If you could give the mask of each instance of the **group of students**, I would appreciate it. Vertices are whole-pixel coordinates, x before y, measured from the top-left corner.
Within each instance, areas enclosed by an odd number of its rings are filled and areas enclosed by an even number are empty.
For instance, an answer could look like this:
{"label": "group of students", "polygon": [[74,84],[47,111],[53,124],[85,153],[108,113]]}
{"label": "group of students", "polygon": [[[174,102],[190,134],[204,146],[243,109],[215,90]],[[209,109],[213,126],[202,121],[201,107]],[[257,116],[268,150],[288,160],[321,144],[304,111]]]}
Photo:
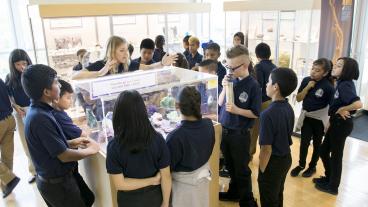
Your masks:
{"label": "group of students", "polygon": [[[294,111],[286,99],[297,87],[298,79],[292,69],[278,68],[269,60],[271,53],[269,46],[263,42],[258,45],[255,52],[259,62],[252,69],[248,50],[244,45],[244,37],[237,33],[234,37],[234,46],[226,51],[226,67],[219,62],[220,46],[211,42],[204,50],[205,60],[199,62],[199,38],[189,37],[187,55],[157,53],[163,58],[158,61],[150,59],[156,53],[152,49],[152,40],[144,39],[141,45],[141,58],[132,61],[128,42],[123,38],[114,35],[108,41],[105,57],[101,60],[91,64],[87,61],[81,61],[73,74],[73,79],[90,78],[131,71],[151,69],[165,65],[177,64],[181,58],[200,71],[217,74],[219,79],[219,121],[222,126],[221,149],[230,178],[228,192],[220,192],[220,200],[237,201],[242,206],[258,206],[252,192],[251,171],[248,165],[256,150],[258,135],[260,148],[258,182],[261,206],[282,206],[284,185],[292,161],[290,148],[294,126]],[[201,95],[195,87],[187,86],[180,91],[177,101],[182,120],[181,124],[164,139],[152,126],[148,118],[146,106],[140,94],[135,90],[122,91],[114,105],[113,126],[115,137],[107,145],[106,169],[118,191],[117,200],[119,206],[209,206],[208,187],[211,174],[208,162],[214,146],[215,136],[212,121],[201,116]],[[0,81],[0,140],[1,146],[0,179],[4,198],[9,195],[19,182],[19,178],[12,172],[15,122],[12,111],[16,110],[17,126],[26,153],[30,160],[31,183],[36,181],[37,187],[48,206],[91,206],[94,201],[94,195],[78,172],[77,161],[99,152],[99,145],[82,130],[74,124],[65,111],[71,106],[73,90],[69,83],[57,78],[57,72],[48,66],[39,64],[33,65],[25,51],[17,49],[10,54],[10,73],[5,82]],[[325,170],[325,176],[313,179],[318,190],[337,195],[341,176],[344,143],[353,128],[352,116],[362,105],[356,93],[353,81],[359,77],[358,63],[353,59],[343,56],[332,66],[331,61],[323,58],[314,61],[310,76],[303,79],[297,95],[297,101],[303,101],[303,111],[300,119],[301,141],[299,165],[290,172],[295,177],[305,168],[306,156],[311,139],[313,139],[314,150],[311,163],[302,176],[307,177],[314,175],[317,161],[321,157]],[[233,102],[227,101],[229,85],[233,85]],[[88,51],[79,51],[81,59],[88,55]]]}

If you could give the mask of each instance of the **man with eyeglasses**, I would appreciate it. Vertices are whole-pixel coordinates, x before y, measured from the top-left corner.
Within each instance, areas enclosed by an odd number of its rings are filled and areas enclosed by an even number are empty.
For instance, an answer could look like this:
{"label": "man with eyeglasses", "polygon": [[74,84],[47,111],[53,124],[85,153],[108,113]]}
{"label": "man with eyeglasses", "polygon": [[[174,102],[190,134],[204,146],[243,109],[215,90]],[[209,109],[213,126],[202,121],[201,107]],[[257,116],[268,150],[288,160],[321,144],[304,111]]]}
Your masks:
{"label": "man with eyeglasses", "polygon": [[[223,80],[223,89],[219,97],[219,106],[221,107],[219,120],[223,127],[221,149],[224,156],[227,168],[231,177],[228,193],[220,192],[220,200],[225,201],[239,201],[240,207],[251,207],[258,206],[253,196],[252,190],[251,171],[248,165],[250,157],[249,155],[250,141],[250,130],[254,123],[254,119],[259,116],[261,105],[261,89],[256,79],[250,76],[248,67],[250,63],[249,52],[247,48],[241,45],[239,45],[227,50],[226,55],[227,69],[231,75],[227,75]],[[228,87],[230,81],[233,83],[233,91],[234,103],[226,102],[226,87]],[[234,80],[231,80],[231,76]]]}

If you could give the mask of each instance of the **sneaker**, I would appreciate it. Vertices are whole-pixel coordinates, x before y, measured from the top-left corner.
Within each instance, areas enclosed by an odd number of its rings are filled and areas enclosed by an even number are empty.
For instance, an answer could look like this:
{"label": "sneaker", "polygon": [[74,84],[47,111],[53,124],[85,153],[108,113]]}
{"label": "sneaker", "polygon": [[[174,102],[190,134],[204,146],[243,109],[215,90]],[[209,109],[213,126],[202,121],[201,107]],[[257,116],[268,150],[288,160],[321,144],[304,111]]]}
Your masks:
{"label": "sneaker", "polygon": [[313,183],[318,184],[325,184],[329,183],[329,179],[327,177],[323,176],[319,177],[321,178],[313,178]]}
{"label": "sneaker", "polygon": [[5,198],[12,192],[19,182],[20,180],[20,178],[16,177],[14,179],[9,182],[9,183],[5,185],[3,192],[3,198]]}
{"label": "sneaker", "polygon": [[316,183],[315,185],[316,189],[320,190],[320,191],[334,195],[337,195],[338,194],[338,190],[337,189],[333,189],[330,187],[329,186],[327,183],[322,184],[320,183]]}
{"label": "sneaker", "polygon": [[295,167],[295,168],[291,170],[290,174],[293,178],[294,177],[298,176],[301,171],[304,170],[304,167],[299,166]]}
{"label": "sneaker", "polygon": [[310,168],[310,167],[302,173],[302,177],[307,177],[305,178],[309,177],[313,176],[312,175],[316,173],[316,168],[312,167],[314,168]]}
{"label": "sneaker", "polygon": [[230,177],[230,175],[227,169],[224,168],[220,170],[219,175],[221,177],[231,178]]}
{"label": "sneaker", "polygon": [[238,195],[231,194],[227,192],[220,192],[219,195],[219,200],[221,201],[225,201],[238,202],[240,200],[240,196]]}

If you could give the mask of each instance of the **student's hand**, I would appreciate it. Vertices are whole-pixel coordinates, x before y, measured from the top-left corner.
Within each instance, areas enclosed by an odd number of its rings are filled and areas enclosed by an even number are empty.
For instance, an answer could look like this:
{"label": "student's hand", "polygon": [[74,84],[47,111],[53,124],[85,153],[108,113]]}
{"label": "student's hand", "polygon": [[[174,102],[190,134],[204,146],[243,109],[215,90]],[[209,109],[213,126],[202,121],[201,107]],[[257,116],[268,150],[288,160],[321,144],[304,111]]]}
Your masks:
{"label": "student's hand", "polygon": [[237,114],[240,112],[238,112],[239,110],[239,106],[238,108],[235,104],[231,103],[226,103],[226,111],[233,114]]}
{"label": "student's hand", "polygon": [[174,54],[169,55],[167,52],[163,57],[161,61],[161,64],[164,66],[169,66],[174,63],[175,63],[178,58],[178,55],[176,53]]}
{"label": "student's hand", "polygon": [[152,176],[152,181],[151,185],[160,185],[161,183],[161,175],[159,171],[153,178]]}
{"label": "student's hand", "polygon": [[224,86],[225,88],[228,84],[230,79],[228,75],[224,76],[224,77],[222,81],[223,88]]}
{"label": "student's hand", "polygon": [[310,89],[315,87],[316,83],[317,82],[312,80],[308,82],[307,88]]}
{"label": "student's hand", "polygon": [[107,61],[104,67],[99,71],[98,72],[98,76],[103,76],[107,74],[111,69],[112,71],[112,68],[116,67],[117,61],[115,60],[111,60]]}
{"label": "student's hand", "polygon": [[16,111],[22,118],[25,117],[26,113],[24,109],[18,105],[15,105],[14,108]]}
{"label": "student's hand", "polygon": [[337,114],[338,114],[345,120],[349,118],[351,118],[350,113],[350,112],[346,110],[344,109],[346,108],[342,107],[338,109],[336,113]]}
{"label": "student's hand", "polygon": [[72,148],[86,148],[89,142],[90,142],[88,138],[80,137],[81,138],[76,138],[71,140],[68,142],[71,149]]}
{"label": "student's hand", "polygon": [[87,145],[87,148],[85,148],[89,151],[90,155],[92,155],[98,153],[100,149],[100,145],[95,141],[92,139],[88,138],[89,142]]}

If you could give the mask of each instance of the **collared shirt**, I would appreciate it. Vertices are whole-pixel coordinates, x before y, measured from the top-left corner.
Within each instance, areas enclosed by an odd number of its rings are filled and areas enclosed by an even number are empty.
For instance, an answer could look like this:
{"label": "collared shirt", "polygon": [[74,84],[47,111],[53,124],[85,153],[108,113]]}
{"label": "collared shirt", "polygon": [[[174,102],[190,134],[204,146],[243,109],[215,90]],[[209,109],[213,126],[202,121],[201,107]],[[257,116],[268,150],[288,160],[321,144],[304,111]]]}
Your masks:
{"label": "collared shirt", "polygon": [[155,48],[153,56],[153,60],[156,62],[160,62],[166,53],[167,52],[163,51],[163,49]]}
{"label": "collared shirt", "polygon": [[5,84],[1,78],[0,80],[0,121],[4,120],[7,117],[11,115],[13,110],[11,106],[11,104],[8,93],[7,88]]}
{"label": "collared shirt", "polygon": [[259,83],[262,90],[262,102],[264,102],[270,100],[266,93],[266,85],[268,81],[270,74],[272,71],[272,70],[276,68],[276,65],[273,64],[271,60],[262,60],[257,64],[256,64],[254,68],[256,73],[257,80]]}
{"label": "collared shirt", "polygon": [[286,155],[290,153],[290,145],[292,145],[292,141],[291,136],[293,131],[294,123],[294,111],[286,99],[282,101],[278,101],[272,102],[266,110],[261,113],[260,120],[260,126],[259,145],[272,145],[272,155],[282,156]]}
{"label": "collared shirt", "polygon": [[52,112],[56,120],[59,124],[60,125],[67,140],[69,140],[81,137],[82,131],[79,127],[74,124],[72,120],[65,111],[59,111],[61,110],[54,109]]}
{"label": "collared shirt", "polygon": [[[303,101],[303,109],[307,111],[307,112],[314,111],[324,108],[329,105],[332,101],[335,90],[332,84],[328,79],[324,78],[322,80],[318,81],[314,87],[308,91],[308,92]],[[308,84],[312,79],[309,77],[307,77],[303,79],[298,91],[299,94]]]}
{"label": "collared shirt", "polygon": [[192,69],[198,62],[198,64],[202,61],[203,57],[202,55],[197,52],[194,56],[194,58],[190,52],[187,56],[186,54],[186,58],[189,64],[189,68]]}
{"label": "collared shirt", "polygon": [[168,167],[170,164],[170,154],[164,139],[161,135],[157,133],[149,144],[146,150],[136,153],[132,153],[118,143],[117,138],[112,139],[108,144],[107,148],[106,167],[108,174],[122,174],[128,178],[146,178],[155,176],[157,172],[161,169]]}
{"label": "collared shirt", "polygon": [[[135,65],[138,65],[138,70],[141,63],[141,57],[138,58],[133,60],[132,59],[132,63]],[[150,61],[145,64],[146,65],[150,65],[156,62],[152,59]]]}
{"label": "collared shirt", "polygon": [[[241,80],[237,79],[233,80],[234,88],[234,104],[238,107],[242,109],[246,109],[252,111],[254,115],[259,116],[261,108],[261,90],[257,81],[251,76],[247,76],[247,77]],[[254,119],[231,113],[226,111],[226,106],[225,100],[221,108],[219,120],[222,125],[226,128],[235,130],[248,129],[252,127],[254,123]],[[222,89],[225,90],[225,88]]]}
{"label": "collared shirt", "polygon": [[[329,113],[330,116],[335,114],[339,108],[349,105],[356,101],[360,100],[360,98],[356,93],[356,89],[353,81],[343,81],[339,80],[337,83],[336,89],[332,103],[330,106]],[[352,111],[349,113],[354,114],[355,112],[356,111]]]}
{"label": "collared shirt", "polygon": [[72,171],[76,166],[77,162],[70,162],[64,163],[58,159],[58,155],[66,151],[69,147],[65,136],[61,127],[52,114],[53,108],[46,103],[40,102],[32,102],[25,119],[25,135],[30,154],[37,173],[39,175],[46,178],[50,178],[61,177]]}
{"label": "collared shirt", "polygon": [[210,119],[202,119],[197,121],[182,121],[180,126],[170,133],[167,138],[167,144],[170,151],[171,163],[171,167],[172,171],[179,172],[190,172],[195,170],[207,163],[212,153],[215,141],[215,134],[213,124]]}
{"label": "collared shirt", "polygon": [[17,80],[18,84],[18,87],[14,87],[10,85],[9,80],[9,74],[6,79],[6,83],[9,95],[9,96],[13,97],[16,104],[22,107],[28,107],[30,104],[30,99],[27,95],[23,89],[21,82],[21,75]]}

